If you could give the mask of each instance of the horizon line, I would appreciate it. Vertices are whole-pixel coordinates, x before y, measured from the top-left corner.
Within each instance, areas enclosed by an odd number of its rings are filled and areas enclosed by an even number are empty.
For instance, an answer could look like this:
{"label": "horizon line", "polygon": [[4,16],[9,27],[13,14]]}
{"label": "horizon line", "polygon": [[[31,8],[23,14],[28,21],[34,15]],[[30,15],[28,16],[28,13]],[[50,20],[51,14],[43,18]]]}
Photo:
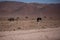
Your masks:
{"label": "horizon line", "polygon": [[[48,4],[60,4],[60,2],[46,2],[48,3],[44,2],[24,2],[25,3],[37,3]],[[0,1],[1,2],[22,2],[24,1]]]}

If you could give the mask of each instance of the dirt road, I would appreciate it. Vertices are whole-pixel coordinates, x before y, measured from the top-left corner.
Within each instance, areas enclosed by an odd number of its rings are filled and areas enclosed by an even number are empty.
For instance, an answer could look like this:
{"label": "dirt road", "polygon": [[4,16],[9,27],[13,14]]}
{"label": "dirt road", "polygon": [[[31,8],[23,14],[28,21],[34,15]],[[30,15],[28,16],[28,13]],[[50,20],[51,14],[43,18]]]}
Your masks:
{"label": "dirt road", "polygon": [[0,32],[0,40],[60,40],[60,28],[50,28],[46,29],[42,29],[38,30],[39,29],[35,30],[24,30],[14,31],[10,31]]}

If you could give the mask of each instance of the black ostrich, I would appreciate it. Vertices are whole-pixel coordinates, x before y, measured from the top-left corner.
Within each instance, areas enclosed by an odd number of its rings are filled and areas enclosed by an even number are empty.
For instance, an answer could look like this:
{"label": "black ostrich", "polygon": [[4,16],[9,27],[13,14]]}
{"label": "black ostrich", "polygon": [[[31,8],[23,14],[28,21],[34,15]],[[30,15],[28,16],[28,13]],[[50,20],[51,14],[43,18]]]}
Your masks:
{"label": "black ostrich", "polygon": [[12,18],[9,18],[8,21],[14,21],[16,19]]}
{"label": "black ostrich", "polygon": [[39,17],[37,18],[37,22],[38,22],[43,19]]}

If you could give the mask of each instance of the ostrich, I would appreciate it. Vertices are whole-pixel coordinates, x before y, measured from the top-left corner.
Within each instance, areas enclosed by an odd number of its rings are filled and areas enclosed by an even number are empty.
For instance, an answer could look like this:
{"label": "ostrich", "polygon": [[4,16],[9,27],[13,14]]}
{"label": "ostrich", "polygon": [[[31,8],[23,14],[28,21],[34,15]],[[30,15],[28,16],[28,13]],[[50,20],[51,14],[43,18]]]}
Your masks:
{"label": "ostrich", "polygon": [[43,19],[39,17],[37,18],[37,22],[38,22]]}
{"label": "ostrich", "polygon": [[9,18],[8,21],[14,21],[16,19],[12,18]]}

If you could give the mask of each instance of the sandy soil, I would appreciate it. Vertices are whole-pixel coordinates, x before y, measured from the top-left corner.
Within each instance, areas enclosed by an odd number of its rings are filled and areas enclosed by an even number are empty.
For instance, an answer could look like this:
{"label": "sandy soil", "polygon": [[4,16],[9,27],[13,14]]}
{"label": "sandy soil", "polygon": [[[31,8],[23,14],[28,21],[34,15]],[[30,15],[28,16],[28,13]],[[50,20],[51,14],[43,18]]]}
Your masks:
{"label": "sandy soil", "polygon": [[37,30],[39,29],[33,30],[22,30],[14,31],[10,31],[0,32],[0,40],[60,40],[60,27],[58,28],[51,28],[43,29]]}
{"label": "sandy soil", "polygon": [[55,28],[60,27],[60,20],[48,20],[50,21],[46,20],[41,20],[40,22],[36,22],[36,20],[28,20],[24,21],[26,20],[22,21],[21,20],[17,21],[10,21],[12,22],[8,21],[0,21],[0,31],[10,31],[23,30],[27,30],[36,29],[40,29],[51,28]]}

